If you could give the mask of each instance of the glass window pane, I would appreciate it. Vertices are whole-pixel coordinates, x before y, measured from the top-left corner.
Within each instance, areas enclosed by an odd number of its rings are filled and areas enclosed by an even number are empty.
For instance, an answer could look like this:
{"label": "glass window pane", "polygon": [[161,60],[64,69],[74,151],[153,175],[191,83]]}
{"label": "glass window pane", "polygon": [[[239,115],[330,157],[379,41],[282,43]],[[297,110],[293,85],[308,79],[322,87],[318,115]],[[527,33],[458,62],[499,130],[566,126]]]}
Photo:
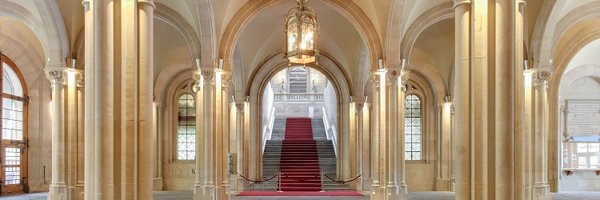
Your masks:
{"label": "glass window pane", "polygon": [[195,119],[195,110],[194,97],[189,94],[184,94],[180,96],[177,106],[178,104],[178,111],[177,131],[177,159],[182,160],[194,160],[195,158]]}
{"label": "glass window pane", "polygon": [[23,102],[7,98],[2,98],[3,103],[2,112],[3,112],[2,119],[2,139],[9,140],[23,140]]}
{"label": "glass window pane", "polygon": [[419,97],[415,95],[408,95],[405,99],[405,127],[404,131],[405,135],[405,160],[421,160],[422,158],[421,154],[422,150],[422,126],[421,107],[421,103]]}

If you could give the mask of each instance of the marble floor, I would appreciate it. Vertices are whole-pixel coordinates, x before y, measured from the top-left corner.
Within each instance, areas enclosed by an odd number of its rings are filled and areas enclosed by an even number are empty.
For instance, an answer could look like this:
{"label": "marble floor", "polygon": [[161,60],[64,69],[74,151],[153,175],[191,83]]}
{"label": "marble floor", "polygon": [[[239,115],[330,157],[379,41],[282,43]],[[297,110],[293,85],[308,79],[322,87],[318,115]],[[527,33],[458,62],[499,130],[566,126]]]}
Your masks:
{"label": "marble floor", "polygon": [[[363,197],[236,197],[231,200],[369,200],[368,195]],[[600,200],[600,192],[565,192],[563,193],[557,193],[553,194],[553,200]],[[454,200],[454,192],[412,192],[408,194],[410,200]],[[184,200],[192,198],[192,191],[161,191],[159,192],[154,192],[154,200]],[[0,200],[45,200],[47,197],[47,193],[31,193],[33,194],[28,194],[9,196],[0,196]]]}

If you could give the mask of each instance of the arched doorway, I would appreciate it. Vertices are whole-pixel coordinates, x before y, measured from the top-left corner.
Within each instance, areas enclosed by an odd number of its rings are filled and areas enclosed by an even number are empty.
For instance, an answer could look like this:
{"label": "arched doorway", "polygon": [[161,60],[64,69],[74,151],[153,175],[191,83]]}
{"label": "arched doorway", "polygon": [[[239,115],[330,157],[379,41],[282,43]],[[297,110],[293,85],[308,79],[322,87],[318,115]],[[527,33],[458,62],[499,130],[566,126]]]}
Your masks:
{"label": "arched doorway", "polygon": [[[243,132],[237,132],[239,144],[233,145],[239,147],[237,155],[237,164],[239,173],[251,179],[259,179],[263,178],[263,163],[262,144],[263,140],[262,125],[263,94],[265,89],[273,77],[279,72],[289,67],[288,62],[281,62],[277,54],[264,62],[250,75],[249,82],[245,91],[247,98],[243,105],[238,105],[237,111],[243,110],[243,116],[238,127],[243,127]],[[337,134],[337,141],[335,147],[337,154],[336,161],[336,173],[337,177],[331,177],[346,180],[356,176],[359,172],[357,159],[352,159],[357,153],[358,149],[355,142],[358,136],[354,127],[354,103],[351,102],[352,98],[352,86],[347,75],[337,63],[328,56],[322,56],[318,65],[312,64],[305,66],[323,74],[330,82],[335,91],[337,124],[335,131]],[[236,187],[236,191],[243,191],[242,187]],[[354,188],[357,184],[351,183],[351,188]]]}
{"label": "arched doorway", "polygon": [[273,75],[268,83],[264,86],[261,103],[262,161],[262,170],[264,179],[279,175],[282,181],[278,184],[270,183],[259,185],[258,189],[274,190],[278,188],[283,191],[323,191],[337,189],[348,189],[348,184],[338,184],[327,178],[337,178],[337,146],[338,108],[337,91],[330,80],[318,70],[310,67],[302,66],[292,66],[283,69]]}
{"label": "arched doorway", "polygon": [[2,55],[0,63],[2,67],[1,85],[2,91],[0,100],[2,121],[0,132],[1,138],[0,150],[2,167],[0,171],[1,189],[1,194],[13,193],[28,192],[27,173],[27,157],[28,153],[27,124],[27,89],[24,85],[24,79],[20,71],[16,66],[9,58]]}

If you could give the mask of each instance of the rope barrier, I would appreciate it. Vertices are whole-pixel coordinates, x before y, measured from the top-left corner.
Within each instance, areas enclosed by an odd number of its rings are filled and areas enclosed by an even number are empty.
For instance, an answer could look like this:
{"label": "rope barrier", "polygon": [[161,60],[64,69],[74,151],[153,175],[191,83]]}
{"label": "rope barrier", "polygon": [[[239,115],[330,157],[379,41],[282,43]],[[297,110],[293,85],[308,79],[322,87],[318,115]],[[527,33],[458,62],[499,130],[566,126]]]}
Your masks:
{"label": "rope barrier", "polygon": [[267,179],[264,179],[260,180],[262,179],[254,180],[250,179],[238,173],[238,175],[247,181],[248,181],[252,183],[258,183],[267,182],[273,179],[279,175],[280,174],[275,174],[275,175]]}
{"label": "rope barrier", "polygon": [[326,174],[324,174],[326,178],[327,178],[332,181],[337,183],[344,184],[357,180],[361,175],[356,176],[356,177],[346,181],[342,180],[337,180],[333,179]]}

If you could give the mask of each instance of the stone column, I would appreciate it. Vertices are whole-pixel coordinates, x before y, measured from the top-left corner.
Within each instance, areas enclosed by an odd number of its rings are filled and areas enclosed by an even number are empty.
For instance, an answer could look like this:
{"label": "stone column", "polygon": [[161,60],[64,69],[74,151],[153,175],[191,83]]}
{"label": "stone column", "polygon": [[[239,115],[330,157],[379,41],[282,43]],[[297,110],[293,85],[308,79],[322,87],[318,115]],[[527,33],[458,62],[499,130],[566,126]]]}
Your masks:
{"label": "stone column", "polygon": [[388,175],[388,186],[390,195],[389,199],[402,200],[407,200],[408,198],[407,186],[405,180],[405,173],[406,169],[405,164],[405,148],[404,121],[405,117],[404,112],[405,92],[406,90],[405,85],[408,77],[406,72],[399,68],[395,68],[393,69],[388,69],[388,80],[390,84],[390,88],[389,117],[389,135],[387,139],[389,145],[387,149],[388,153],[388,164],[389,168]]}
{"label": "stone column", "polygon": [[455,142],[453,146],[453,152],[454,158],[453,163],[455,171],[455,185],[456,189],[455,198],[465,200],[471,199],[472,188],[471,183],[471,121],[470,116],[471,108],[470,104],[471,92],[468,86],[471,84],[470,76],[471,72],[470,61],[470,38],[471,0],[455,0],[454,6],[455,16],[455,82],[453,103],[455,107]]}
{"label": "stone column", "polygon": [[153,191],[163,191],[163,139],[162,141],[163,135],[163,118],[162,120],[163,114],[163,108],[162,104],[158,103],[155,105],[154,116],[155,123],[154,128],[155,126],[154,134],[155,134],[153,143],[156,146],[154,155],[155,157],[155,174],[153,180]]}
{"label": "stone column", "polygon": [[152,167],[152,155],[154,151],[152,141],[152,111],[153,99],[153,43],[153,13],[154,5],[152,0],[121,1],[107,0],[83,1],[85,20],[85,88],[85,186],[85,199],[118,199],[152,199]]}
{"label": "stone column", "polygon": [[202,190],[199,199],[206,200],[216,200],[215,176],[217,176],[215,173],[215,152],[216,146],[214,130],[214,119],[215,113],[214,98],[215,76],[215,69],[209,68],[201,69],[201,73],[203,80],[203,106],[204,108],[203,113],[198,113],[203,116],[203,132],[204,140],[203,145],[204,151],[202,156],[204,159],[203,165],[204,165]]}
{"label": "stone column", "polygon": [[395,82],[395,87],[397,98],[397,108],[396,112],[398,116],[396,121],[394,123],[398,126],[397,133],[397,145],[396,149],[397,159],[397,178],[396,176],[399,192],[399,200],[408,200],[408,194],[406,180],[406,173],[405,150],[405,110],[405,95],[407,90],[406,85],[408,81],[408,73],[404,70],[400,70],[400,76]]}
{"label": "stone column", "polygon": [[139,84],[137,89],[138,97],[138,125],[139,129],[137,135],[137,141],[133,143],[138,145],[137,154],[138,163],[136,164],[137,170],[135,176],[138,180],[137,191],[137,195],[133,195],[139,199],[153,199],[153,185],[152,168],[146,166],[152,166],[152,158],[155,151],[155,147],[152,142],[153,116],[153,110],[148,108],[153,108],[154,104],[154,58],[154,46],[153,41],[154,25],[154,8],[155,10],[154,0],[138,0],[138,32],[139,36],[138,59],[138,78]]}
{"label": "stone column", "polygon": [[364,191],[363,182],[365,174],[364,169],[364,163],[368,163],[369,162],[365,162],[363,154],[364,150],[363,141],[364,143],[363,136],[364,132],[363,131],[363,114],[364,100],[360,100],[356,101],[356,115],[355,113],[356,121],[356,131],[357,135],[356,142],[356,151],[357,155],[354,156],[357,160],[357,168],[358,174],[361,174],[361,177],[357,180],[356,185],[356,190],[360,191]]}
{"label": "stone column", "polygon": [[220,69],[217,74],[217,79],[216,84],[218,84],[216,93],[217,102],[216,125],[217,129],[216,134],[217,138],[216,149],[215,149],[217,153],[216,160],[218,164],[217,167],[217,199],[222,200],[228,200],[230,195],[227,195],[230,189],[228,164],[229,142],[229,107],[228,98],[229,86],[231,79],[231,73]]}
{"label": "stone column", "polygon": [[65,85],[64,72],[64,68],[60,67],[55,67],[46,69],[46,74],[49,81],[50,81],[52,93],[52,155],[52,180],[50,185],[49,198],[53,200],[72,199],[71,193],[67,188],[67,180],[66,178],[68,173],[66,146],[67,148],[67,137],[64,126],[65,118],[63,118],[66,110],[64,107],[64,101],[65,97],[63,93],[64,83]]}
{"label": "stone column", "polygon": [[[247,165],[245,161],[247,157],[245,155],[246,151],[245,150],[246,141],[245,132],[245,121],[244,123],[245,117],[245,102],[235,102],[236,114],[236,120],[235,118],[236,126],[236,140],[237,144],[236,155],[236,172],[243,175],[248,174]],[[244,180],[236,174],[237,186],[236,190],[241,192],[244,188]]]}
{"label": "stone column", "polygon": [[451,168],[452,162],[451,153],[452,145],[451,143],[452,139],[451,132],[452,128],[451,115],[452,105],[448,96],[447,101],[438,106],[438,121],[439,141],[438,160],[439,164],[438,175],[438,179],[436,182],[436,191],[451,191],[452,186],[451,181],[452,177]]}
{"label": "stone column", "polygon": [[494,94],[495,96],[488,105],[493,103],[494,107],[494,121],[488,123],[494,125],[493,133],[489,133],[494,142],[494,152],[493,165],[494,169],[493,190],[495,199],[513,199],[515,190],[514,179],[514,168],[515,158],[514,154],[515,114],[515,73],[516,69],[514,61],[515,56],[514,43],[514,31],[515,1],[497,0],[494,5],[495,11],[495,34],[494,43],[495,47],[494,68],[495,79],[494,84],[495,89]]}
{"label": "stone column", "polygon": [[532,83],[526,83],[523,77],[525,73],[524,65],[524,61],[528,59],[524,57],[525,50],[523,45],[525,36],[524,31],[526,27],[524,27],[525,13],[525,0],[517,0],[514,9],[514,39],[513,43],[515,50],[515,57],[514,61],[515,77],[514,81],[515,97],[514,122],[515,120],[514,154],[515,178],[514,176],[515,196],[516,199],[528,199],[530,191],[528,181],[528,167],[530,159],[528,149],[530,141],[528,139],[529,133],[528,128],[529,124],[527,121],[526,113],[530,106],[531,105],[526,104],[526,98],[529,98],[526,87],[530,87]]}
{"label": "stone column", "polygon": [[195,103],[196,115],[195,138],[195,147],[196,151],[195,156],[195,176],[194,189],[193,194],[194,200],[201,200],[202,187],[205,179],[205,165],[204,167],[205,159],[205,145],[204,141],[205,137],[204,130],[204,105],[204,82],[200,71],[196,71],[192,76],[196,83],[196,94]]}
{"label": "stone column", "polygon": [[84,90],[84,76],[83,71],[78,71],[78,75],[76,79],[77,85],[77,118],[77,147],[76,145],[77,151],[77,184],[76,182],[77,188],[77,199],[83,200],[84,198],[83,194],[84,194],[84,159],[85,152],[84,149],[84,116],[85,111],[84,108],[84,99],[85,95]]}
{"label": "stone column", "polygon": [[68,195],[63,199],[80,199],[77,186],[78,180],[78,132],[78,123],[79,119],[78,112],[78,92],[77,83],[78,77],[82,75],[75,69],[66,69],[67,82],[64,92],[65,100],[64,107],[65,105],[63,117],[64,121],[65,146],[62,148],[66,148],[65,154],[66,158],[66,166],[65,170]]}
{"label": "stone column", "polygon": [[389,199],[387,187],[387,168],[388,170],[387,161],[387,142],[386,140],[387,130],[386,122],[387,118],[386,113],[387,113],[386,76],[386,70],[382,69],[372,73],[371,78],[374,88],[373,92],[374,96],[373,102],[374,108],[374,124],[373,122],[374,129],[371,143],[372,149],[372,178],[373,176],[371,199],[374,200],[384,200]]}
{"label": "stone column", "polygon": [[359,115],[359,116],[363,118],[359,121],[362,127],[361,132],[361,140],[362,144],[360,145],[362,149],[361,153],[362,157],[359,161],[361,161],[362,169],[362,175],[360,179],[362,184],[361,191],[372,191],[371,187],[373,179],[372,178],[372,166],[371,164],[373,160],[371,156],[372,149],[371,146],[371,118],[370,113],[371,105],[365,101]]}
{"label": "stone column", "polygon": [[550,73],[545,71],[538,71],[535,75],[535,85],[534,125],[533,150],[534,154],[533,173],[534,178],[533,193],[533,200],[547,200],[552,199],[549,190],[549,186],[547,180],[547,167],[548,146],[547,142],[548,132],[547,134],[549,117],[548,115],[547,84]]}

